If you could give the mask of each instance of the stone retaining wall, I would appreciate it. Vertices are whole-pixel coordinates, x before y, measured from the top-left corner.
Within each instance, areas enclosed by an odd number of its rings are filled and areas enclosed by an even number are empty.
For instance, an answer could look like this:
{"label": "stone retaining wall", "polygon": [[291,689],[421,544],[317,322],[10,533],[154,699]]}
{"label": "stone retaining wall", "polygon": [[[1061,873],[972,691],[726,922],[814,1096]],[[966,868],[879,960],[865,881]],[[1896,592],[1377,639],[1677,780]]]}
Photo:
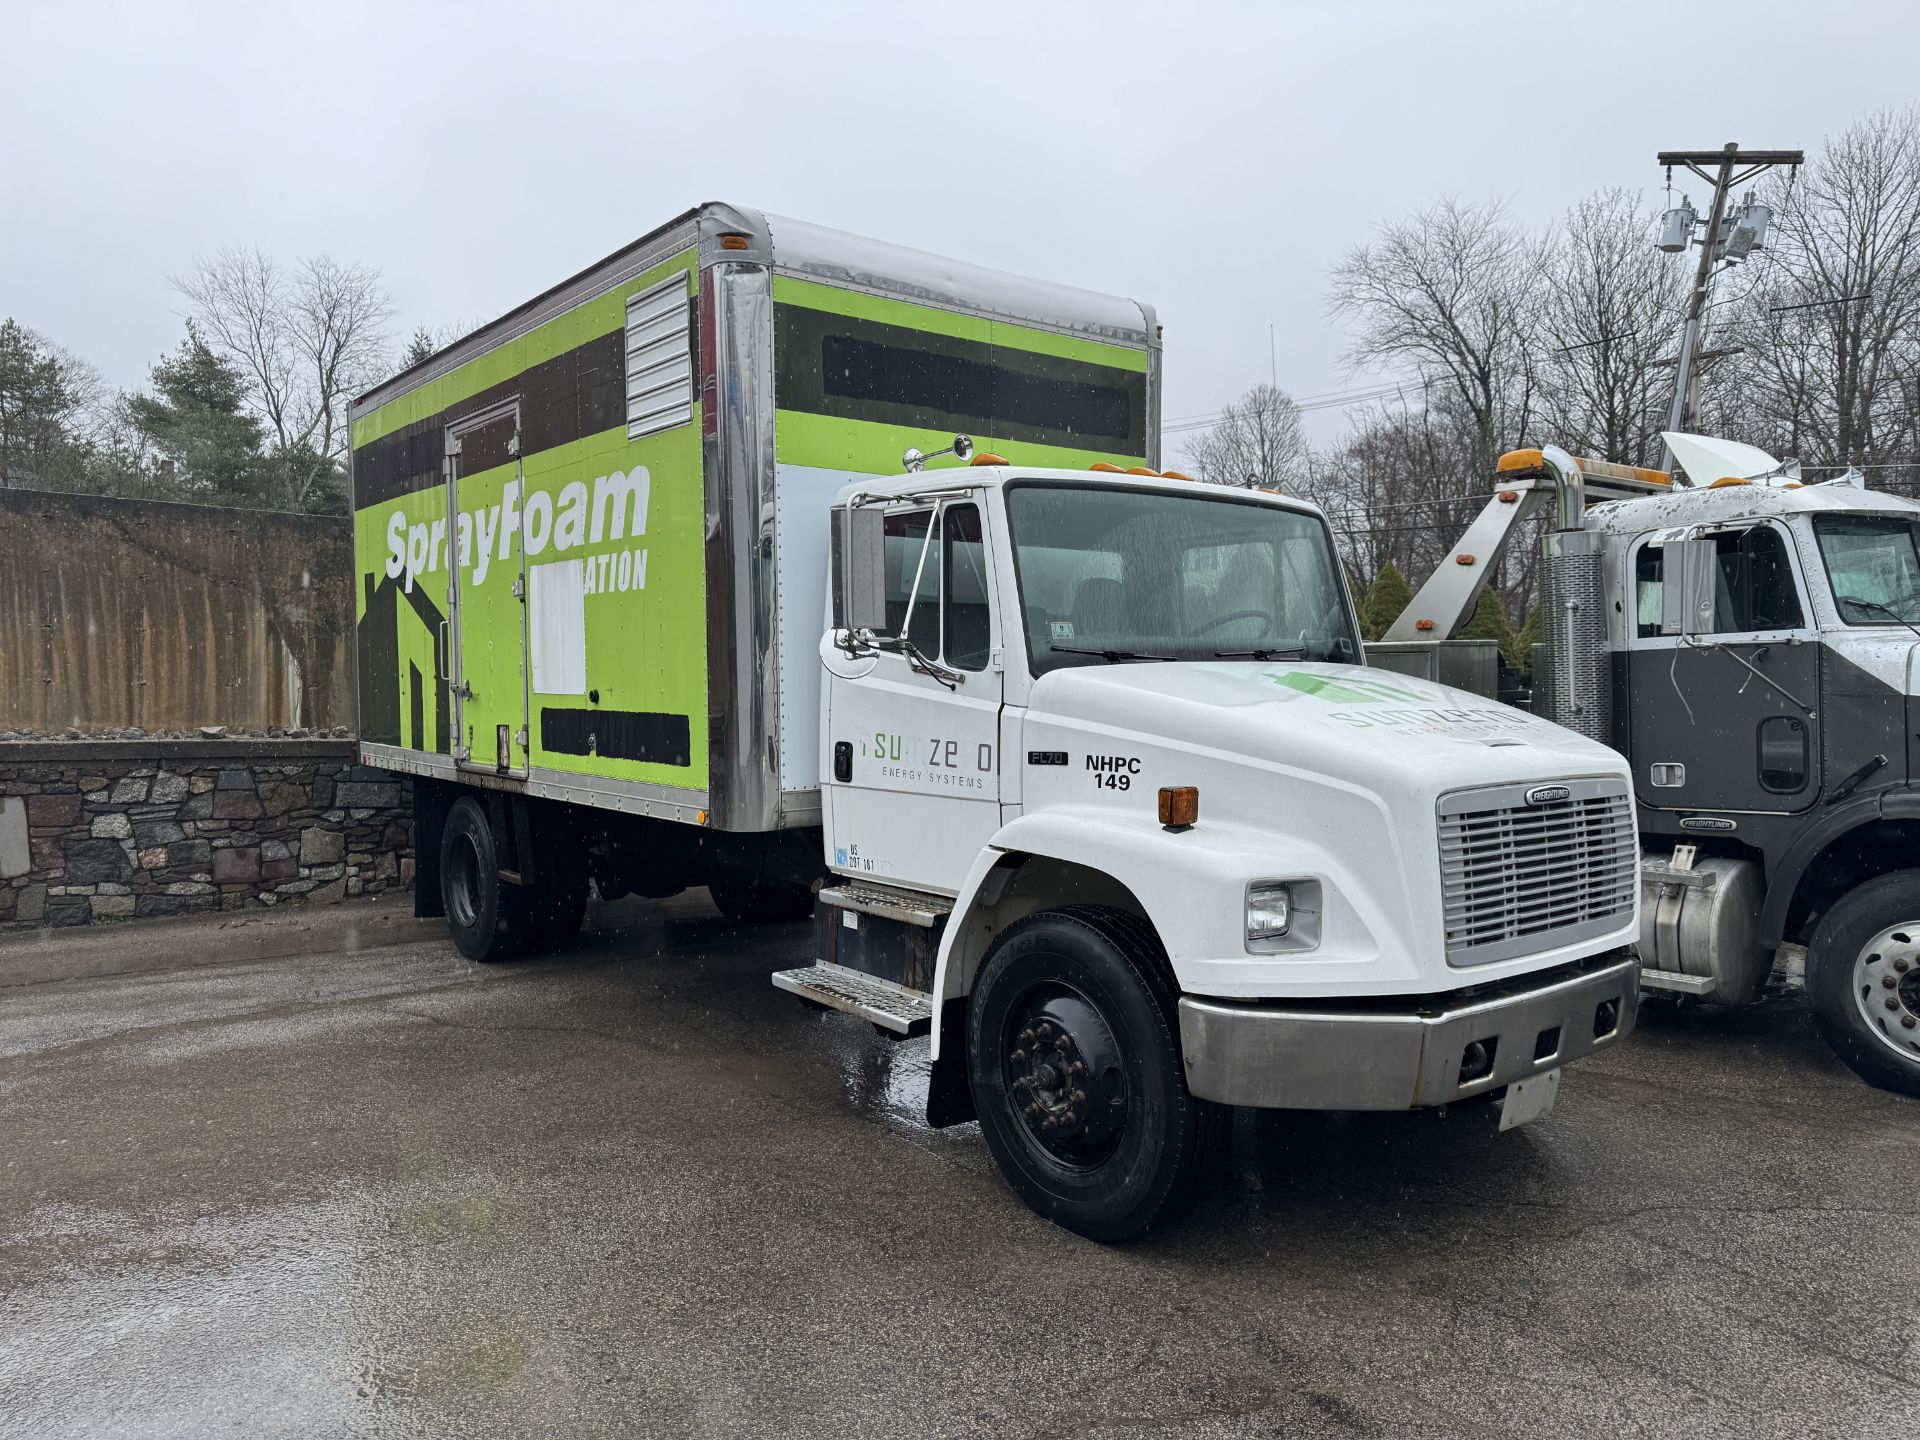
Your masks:
{"label": "stone retaining wall", "polygon": [[318,741],[111,742],[0,744],[0,928],[74,925],[198,911],[330,902],[412,883],[414,867],[409,786],[404,777],[358,765],[352,742]]}

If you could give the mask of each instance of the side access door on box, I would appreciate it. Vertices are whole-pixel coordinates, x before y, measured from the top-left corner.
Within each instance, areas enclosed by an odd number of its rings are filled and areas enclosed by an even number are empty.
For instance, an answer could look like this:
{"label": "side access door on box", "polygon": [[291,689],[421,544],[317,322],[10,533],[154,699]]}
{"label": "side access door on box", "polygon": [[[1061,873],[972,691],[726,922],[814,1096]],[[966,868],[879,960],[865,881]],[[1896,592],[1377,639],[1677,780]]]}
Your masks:
{"label": "side access door on box", "polygon": [[448,425],[446,454],[450,577],[450,671],[454,721],[453,757],[461,768],[525,778],[528,765],[527,623],[525,561],[519,533],[522,489],[519,404],[516,398],[489,407]]}

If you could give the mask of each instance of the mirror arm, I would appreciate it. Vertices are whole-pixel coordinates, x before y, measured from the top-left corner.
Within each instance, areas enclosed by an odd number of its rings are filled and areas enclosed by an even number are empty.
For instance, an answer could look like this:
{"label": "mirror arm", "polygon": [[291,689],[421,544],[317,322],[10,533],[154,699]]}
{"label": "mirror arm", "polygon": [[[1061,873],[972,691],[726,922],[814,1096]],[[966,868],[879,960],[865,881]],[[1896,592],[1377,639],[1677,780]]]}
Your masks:
{"label": "mirror arm", "polygon": [[1810,718],[1816,718],[1816,711],[1799,698],[1733,650],[1727,648],[1725,642],[1700,640],[1696,635],[1682,636],[1683,643],[1691,648],[1704,651],[1719,651],[1729,656],[1770,687],[1802,710]]}

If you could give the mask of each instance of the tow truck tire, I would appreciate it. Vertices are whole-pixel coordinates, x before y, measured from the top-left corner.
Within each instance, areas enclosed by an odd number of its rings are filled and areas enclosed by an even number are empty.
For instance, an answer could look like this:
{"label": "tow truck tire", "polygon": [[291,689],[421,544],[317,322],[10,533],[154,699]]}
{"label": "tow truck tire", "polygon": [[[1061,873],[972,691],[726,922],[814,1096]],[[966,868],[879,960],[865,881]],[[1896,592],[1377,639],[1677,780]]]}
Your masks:
{"label": "tow truck tire", "polygon": [[716,908],[736,923],[756,925],[791,922],[813,915],[814,897],[811,890],[792,885],[760,880],[735,870],[715,870],[709,878],[708,887]]}
{"label": "tow truck tire", "polygon": [[473,797],[462,797],[451,807],[444,827],[441,848],[441,887],[446,919],[458,951],[470,960],[494,964],[520,955],[526,940],[526,903],[523,891],[500,880],[499,847],[485,809]]}
{"label": "tow truck tire", "polygon": [[1074,1232],[1106,1244],[1136,1238],[1189,1201],[1225,1144],[1231,1109],[1193,1097],[1187,1090],[1178,1039],[1176,982],[1159,939],[1142,919],[1120,909],[1086,906],[1043,911],[1008,928],[989,949],[968,1004],[968,1072],[973,1098],[987,1144],[1011,1185],[1035,1211]]}
{"label": "tow truck tire", "polygon": [[1813,1017],[1826,1042],[1846,1064],[1871,1085],[1920,1098],[1920,869],[1889,873],[1861,885],[1839,900],[1820,921],[1809,944],[1806,984]]}

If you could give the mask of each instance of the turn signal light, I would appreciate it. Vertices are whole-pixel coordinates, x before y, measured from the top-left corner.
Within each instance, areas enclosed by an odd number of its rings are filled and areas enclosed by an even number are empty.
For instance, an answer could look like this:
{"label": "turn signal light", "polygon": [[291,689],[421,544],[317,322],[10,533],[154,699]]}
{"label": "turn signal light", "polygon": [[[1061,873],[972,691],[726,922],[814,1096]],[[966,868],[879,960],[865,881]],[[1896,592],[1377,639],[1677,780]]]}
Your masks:
{"label": "turn signal light", "polygon": [[1420,619],[1415,622],[1415,629],[1422,632],[1431,632],[1435,627],[1434,622],[1430,619]]}
{"label": "turn signal light", "polygon": [[980,452],[975,455],[970,462],[970,466],[1005,466],[1009,463],[1005,458],[990,452]]}
{"label": "turn signal light", "polygon": [[1199,806],[1197,786],[1163,787],[1158,792],[1159,819],[1162,826],[1171,831],[1183,831],[1197,824]]}

